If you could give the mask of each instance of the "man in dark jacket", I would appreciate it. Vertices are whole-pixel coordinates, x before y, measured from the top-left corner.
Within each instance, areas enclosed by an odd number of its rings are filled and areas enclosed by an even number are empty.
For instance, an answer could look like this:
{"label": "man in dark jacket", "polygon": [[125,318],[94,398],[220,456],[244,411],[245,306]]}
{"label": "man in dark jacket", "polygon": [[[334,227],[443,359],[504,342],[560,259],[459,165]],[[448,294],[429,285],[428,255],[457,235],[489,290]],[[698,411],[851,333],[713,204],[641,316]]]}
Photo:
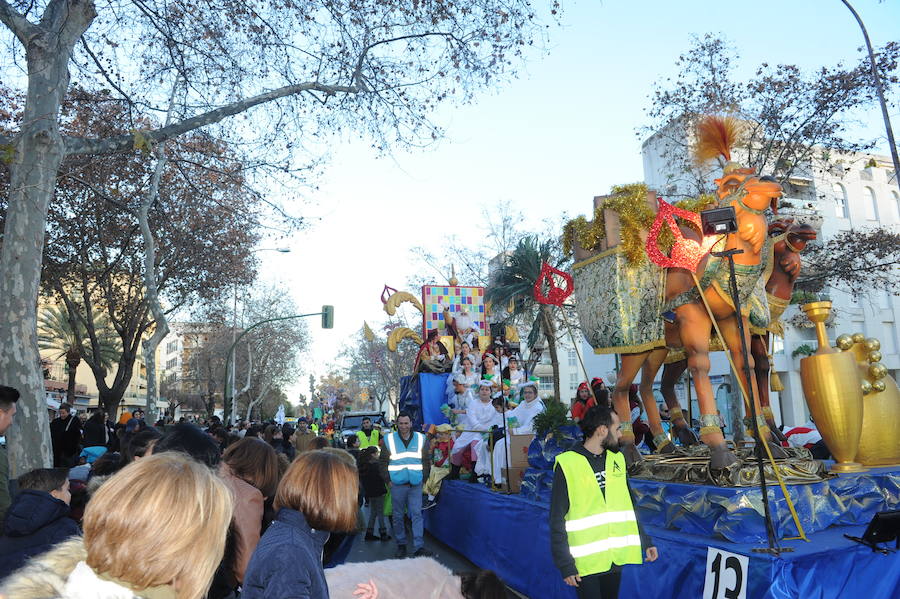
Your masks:
{"label": "man in dark jacket", "polygon": [[41,554],[67,538],[81,534],[78,525],[68,517],[71,495],[69,490],[68,469],[64,468],[34,470],[18,478],[19,491],[4,519],[2,535],[0,539],[0,581],[25,564],[30,557]]}
{"label": "man in dark jacket", "polygon": [[76,464],[79,453],[79,445],[81,441],[81,424],[79,420],[72,412],[71,405],[64,403],[59,407],[58,417],[50,423],[50,429],[53,448],[55,467],[71,467]]}

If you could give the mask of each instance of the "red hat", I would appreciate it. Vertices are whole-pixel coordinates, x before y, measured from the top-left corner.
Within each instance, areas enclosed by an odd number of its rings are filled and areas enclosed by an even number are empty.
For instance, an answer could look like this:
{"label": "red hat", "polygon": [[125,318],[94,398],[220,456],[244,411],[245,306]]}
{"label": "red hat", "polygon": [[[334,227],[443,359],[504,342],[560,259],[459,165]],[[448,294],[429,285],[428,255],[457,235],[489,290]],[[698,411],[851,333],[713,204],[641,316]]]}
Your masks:
{"label": "red hat", "polygon": [[599,377],[594,377],[591,381],[591,387],[601,384],[603,384],[603,379]]}
{"label": "red hat", "polygon": [[584,381],[580,383],[578,387],[578,391],[580,391],[583,389],[589,390],[588,383],[585,381]]}

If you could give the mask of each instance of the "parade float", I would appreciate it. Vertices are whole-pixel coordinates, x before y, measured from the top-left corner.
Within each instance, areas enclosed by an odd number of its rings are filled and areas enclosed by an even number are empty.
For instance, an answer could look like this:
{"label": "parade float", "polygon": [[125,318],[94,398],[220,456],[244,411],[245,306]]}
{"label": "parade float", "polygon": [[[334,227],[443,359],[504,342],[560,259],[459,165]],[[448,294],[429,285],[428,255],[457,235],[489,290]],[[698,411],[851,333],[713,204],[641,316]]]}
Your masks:
{"label": "parade float", "polygon": [[[535,289],[536,300],[562,303],[572,294],[583,334],[596,353],[617,353],[622,358],[612,402],[623,423],[629,423],[627,389],[640,375],[642,394],[648,394],[661,367],[665,386],[689,367],[700,410],[700,443],[693,443],[683,411],[666,394],[672,428],[665,436],[653,396],[643,397],[658,452],[641,457],[627,424],[623,436],[638,516],[659,549],[660,559],[652,564],[624,567],[621,596],[702,598],[897,597],[900,592],[900,557],[893,551],[900,525],[900,390],[882,363],[879,340],[858,333],[839,335],[831,348],[825,327],[831,302],[812,302],[801,307],[817,331],[818,350],[799,363],[808,408],[834,460],[814,460],[807,449],[782,447],[769,403],[769,390],[780,386],[769,374],[770,336],[781,333],[780,319],[799,273],[801,251],[817,235],[811,226],[777,216],[780,184],[730,160],[734,124],[724,119],[706,119],[698,132],[703,160],[719,155],[724,168],[715,194],[670,204],[642,184],[615,187],[610,195],[594,198],[593,219],[577,218],[566,225],[562,240],[575,259],[571,275],[549,278]],[[426,513],[427,530],[481,567],[493,569],[513,588],[534,599],[576,596],[563,582],[550,557],[548,514],[554,456],[581,441],[576,426],[563,426],[532,441],[520,494],[448,480],[436,508]],[[708,352],[724,350],[743,397],[750,444],[736,445],[722,435],[708,374]],[[437,314],[440,303],[427,301],[423,290],[426,339],[417,339],[428,357],[440,355],[434,332],[449,322],[453,310]],[[418,395],[408,404],[419,411],[423,424],[442,421],[427,382],[418,383]],[[455,296],[453,285],[435,290],[438,294]],[[420,370],[418,377],[440,376]],[[452,347],[453,336],[442,341]]]}

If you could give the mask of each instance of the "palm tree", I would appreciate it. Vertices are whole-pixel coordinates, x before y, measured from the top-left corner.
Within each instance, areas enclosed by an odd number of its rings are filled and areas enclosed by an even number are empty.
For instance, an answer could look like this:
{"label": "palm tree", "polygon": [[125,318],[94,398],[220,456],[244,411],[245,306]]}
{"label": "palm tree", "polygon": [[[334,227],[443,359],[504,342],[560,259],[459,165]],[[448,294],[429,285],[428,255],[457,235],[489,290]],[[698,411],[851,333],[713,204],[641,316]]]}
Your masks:
{"label": "palm tree", "polygon": [[521,317],[532,321],[531,329],[527,339],[527,347],[533,347],[541,334],[545,337],[553,370],[555,399],[560,400],[560,378],[556,339],[557,333],[557,307],[537,302],[534,297],[534,284],[538,280],[544,261],[557,269],[565,262],[561,254],[558,241],[554,239],[539,240],[536,236],[527,236],[519,241],[515,248],[507,257],[505,264],[491,276],[491,282],[486,293],[486,300],[497,306],[511,305],[513,309],[507,320],[513,320]]}
{"label": "palm tree", "polygon": [[[38,318],[38,344],[40,349],[54,352],[49,356],[54,360],[64,358],[68,368],[67,402],[74,403],[76,372],[84,356],[92,357],[93,353],[84,326],[79,323],[79,330],[77,336],[67,311],[62,307],[53,307],[44,310]],[[118,358],[117,338],[102,316],[95,318],[95,328],[97,332],[100,351],[98,362],[105,368],[111,366]]]}

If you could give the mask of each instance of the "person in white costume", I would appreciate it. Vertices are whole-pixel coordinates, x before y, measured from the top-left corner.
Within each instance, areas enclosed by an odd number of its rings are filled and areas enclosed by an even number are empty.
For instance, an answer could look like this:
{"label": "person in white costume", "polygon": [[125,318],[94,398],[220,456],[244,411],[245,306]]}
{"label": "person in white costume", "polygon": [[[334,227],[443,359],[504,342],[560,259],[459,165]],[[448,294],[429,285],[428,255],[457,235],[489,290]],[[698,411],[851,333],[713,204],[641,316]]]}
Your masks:
{"label": "person in white costume", "polygon": [[[509,433],[517,435],[530,434],[534,432],[533,423],[534,417],[545,410],[544,402],[538,397],[537,383],[533,381],[528,381],[520,386],[520,393],[522,400],[517,407],[506,413],[507,425],[507,435],[496,442],[492,456],[494,482],[501,485],[504,481],[503,470],[511,461],[509,454]],[[490,474],[490,464],[483,473]],[[476,467],[480,475],[480,468]]]}
{"label": "person in white costume", "polygon": [[484,433],[475,431],[489,431],[492,425],[496,424],[497,413],[492,404],[491,399],[492,384],[490,380],[482,380],[479,384],[479,391],[477,401],[469,401],[466,410],[464,423],[465,431],[455,440],[451,455],[451,471],[448,479],[458,479],[460,467],[469,459],[474,462],[478,459],[476,451],[477,444],[482,441]]}

